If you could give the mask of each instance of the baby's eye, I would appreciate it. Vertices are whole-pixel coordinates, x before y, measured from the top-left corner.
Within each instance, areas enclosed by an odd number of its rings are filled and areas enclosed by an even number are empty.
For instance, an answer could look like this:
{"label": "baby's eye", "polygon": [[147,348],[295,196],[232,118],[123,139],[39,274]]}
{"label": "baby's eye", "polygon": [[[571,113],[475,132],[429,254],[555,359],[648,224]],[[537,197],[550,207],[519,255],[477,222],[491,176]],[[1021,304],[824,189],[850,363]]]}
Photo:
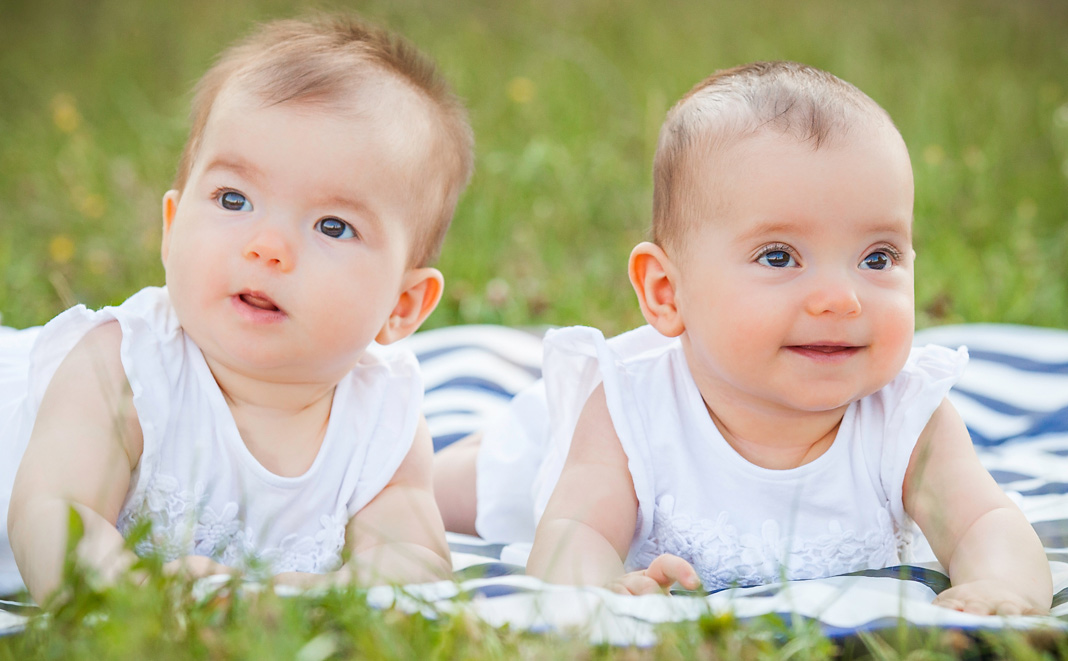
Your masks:
{"label": "baby's eye", "polygon": [[339,219],[330,217],[320,219],[316,222],[315,227],[318,231],[330,237],[335,238],[344,239],[357,238],[357,234],[353,228],[347,223]]}
{"label": "baby's eye", "polygon": [[243,194],[232,190],[225,190],[218,193],[216,197],[219,204],[225,209],[232,211],[252,211],[252,205]]}
{"label": "baby's eye", "polygon": [[773,249],[767,251],[760,255],[757,261],[763,265],[779,268],[783,268],[797,266],[796,260],[788,251],[780,249]]}
{"label": "baby's eye", "polygon": [[872,253],[864,257],[860,265],[860,269],[877,270],[884,270],[890,267],[893,263],[892,256],[886,251],[880,250]]}

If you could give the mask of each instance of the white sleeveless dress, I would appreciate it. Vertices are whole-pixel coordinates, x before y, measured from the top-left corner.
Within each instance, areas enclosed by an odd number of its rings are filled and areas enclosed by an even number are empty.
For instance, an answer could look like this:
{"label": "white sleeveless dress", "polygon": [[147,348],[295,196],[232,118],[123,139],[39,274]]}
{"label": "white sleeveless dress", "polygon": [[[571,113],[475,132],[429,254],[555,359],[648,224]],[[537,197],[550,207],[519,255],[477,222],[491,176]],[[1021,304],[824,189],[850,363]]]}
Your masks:
{"label": "white sleeveless dress", "polygon": [[157,552],[166,560],[189,554],[204,555],[230,566],[266,573],[289,571],[327,572],[340,566],[347,522],[385,487],[410,449],[418,423],[423,387],[415,357],[408,352],[373,346],[335,390],[328,426],[318,455],[303,476],[283,477],[266,470],[250,453],[241,438],[232,415],[198,347],[182,332],[164,288],[145,288],[118,306],[91,312],[83,306],[72,307],[41,328],[0,332],[0,524],[0,593],[21,585],[6,535],[7,508],[15,470],[25,448],[42,395],[60,362],[89,329],[107,321],[118,320],[123,333],[120,354],[144,438],[144,447],[118,520],[118,529],[126,536],[138,520],[152,521],[152,532],[135,549],[141,554]]}
{"label": "white sleeveless dress", "polygon": [[479,533],[493,537],[509,534],[502,542],[522,541],[513,522],[500,522],[493,515],[506,507],[529,510],[528,521],[538,521],[559,476],[579,414],[596,384],[603,383],[610,416],[627,458],[639,505],[636,527],[626,562],[628,571],[646,566],[660,553],[676,554],[694,564],[706,589],[820,577],[892,565],[906,559],[913,525],[902,508],[902,482],[914,445],[930,417],[965,368],[968,351],[931,346],[913,349],[903,371],[882,390],[849,405],[832,446],[814,461],[790,470],[770,470],[749,463],[726,442],[711,420],[687,366],[680,342],[645,326],[607,341],[598,330],[579,327],[549,332],[545,340],[543,404],[540,414],[529,414],[535,407],[527,400],[525,421],[515,414],[495,428],[534,427],[544,434],[531,445],[511,454],[538,458],[533,468],[528,460],[508,481],[532,483],[523,503],[513,494],[511,504],[482,508],[501,493],[500,447],[517,435],[488,431],[479,458]]}

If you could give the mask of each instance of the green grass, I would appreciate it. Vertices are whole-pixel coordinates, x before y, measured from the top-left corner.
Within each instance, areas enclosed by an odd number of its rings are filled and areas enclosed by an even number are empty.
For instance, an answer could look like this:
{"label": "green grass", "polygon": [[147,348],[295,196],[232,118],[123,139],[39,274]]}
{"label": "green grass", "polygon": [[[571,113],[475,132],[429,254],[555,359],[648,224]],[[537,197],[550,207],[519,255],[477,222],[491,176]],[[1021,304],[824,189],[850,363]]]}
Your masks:
{"label": "green grass", "polygon": [[[671,103],[712,70],[755,59],[794,58],[830,70],[861,87],[891,112],[911,148],[917,180],[916,229],[918,323],[1006,322],[1068,327],[1068,51],[1068,7],[1064,3],[961,0],[950,2],[747,2],[568,0],[508,3],[404,1],[360,3],[363,14],[407,35],[437,60],[469,106],[478,141],[477,174],[462,201],[439,265],[448,279],[445,299],[428,326],[483,321],[516,325],[589,323],[617,332],[641,322],[624,273],[629,248],[646,233],[651,203],[650,165],[658,126]],[[121,300],[142,286],[163,281],[158,256],[160,195],[168,188],[185,135],[189,88],[221,48],[257,20],[300,13],[297,3],[274,0],[156,3],[7,0],[0,10],[0,312],[5,324],[18,327],[42,323],[74,301],[96,306]]]}
{"label": "green grass", "polygon": [[[461,204],[438,267],[446,274],[446,296],[427,326],[485,322],[514,325],[587,323],[614,333],[641,323],[624,271],[629,248],[646,234],[651,204],[650,166],[659,123],[674,100],[713,70],[757,59],[795,59],[825,68],[858,85],[890,111],[910,146],[915,172],[918,323],[1006,322],[1068,327],[1068,3],[979,0],[856,2],[549,0],[514,2],[371,0],[358,4],[364,15],[407,35],[435,58],[469,106],[477,140],[477,173]],[[168,188],[185,135],[189,89],[218,51],[257,20],[343,5],[265,0],[157,2],[4,0],[0,5],[0,310],[5,326],[41,324],[75,301],[97,306],[120,301],[143,286],[163,282],[158,256],[161,194]],[[669,629],[660,648],[638,652],[589,649],[579,641],[492,630],[463,619],[434,622],[370,610],[339,596],[285,601],[269,596],[198,605],[174,588],[75,596],[109,617],[85,619],[77,608],[58,612],[49,630],[0,641],[0,658],[128,656],[165,657],[296,656],[310,644],[335,655],[458,657],[684,656],[690,652],[710,658],[822,657],[828,653],[814,633],[768,622],[744,627],[712,621]],[[927,646],[955,656],[960,639],[932,637],[864,643],[858,653],[884,658],[941,658],[919,654]],[[995,639],[990,645],[1016,645],[1015,639]],[[74,642],[61,642],[55,631],[70,633]]]}
{"label": "green grass", "polygon": [[303,661],[352,658],[439,659],[670,659],[763,660],[767,659],[826,660],[843,658],[928,661],[958,659],[1012,658],[1025,661],[1066,658],[1068,638],[1048,632],[967,635],[955,630],[919,630],[902,627],[832,642],[810,621],[767,616],[741,622],[728,614],[708,614],[693,622],[662,626],[654,646],[633,648],[589,644],[587,630],[537,634],[506,628],[496,629],[466,614],[442,615],[428,607],[425,614],[369,607],[365,590],[352,588],[282,598],[269,589],[251,590],[233,582],[206,593],[180,577],[163,575],[151,561],[140,562],[150,577],[142,587],[124,583],[99,591],[82,574],[68,573],[67,590],[51,604],[48,616],[35,616],[21,634],[0,638],[0,661],[31,659],[255,659],[297,659]]}

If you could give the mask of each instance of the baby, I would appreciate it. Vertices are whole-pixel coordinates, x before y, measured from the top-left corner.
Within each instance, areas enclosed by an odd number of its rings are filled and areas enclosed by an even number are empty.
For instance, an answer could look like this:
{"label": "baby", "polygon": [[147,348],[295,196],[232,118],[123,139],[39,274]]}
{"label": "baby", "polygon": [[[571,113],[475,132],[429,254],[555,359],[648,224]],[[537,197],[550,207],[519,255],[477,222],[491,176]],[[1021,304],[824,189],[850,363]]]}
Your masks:
{"label": "baby", "polygon": [[160,554],[170,569],[201,575],[259,570],[283,583],[421,581],[450,576],[449,553],[431,487],[432,444],[420,410],[423,390],[414,355],[382,347],[413,333],[439,302],[444,278],[431,267],[472,168],[472,138],[464,110],[430,62],[399,37],[341,16],[317,20],[271,22],[224,53],[197,85],[189,136],[173,189],[164,194],[162,254],[167,286],[145,288],[117,306],[91,311],[77,305],[39,329],[4,333],[0,390],[0,465],[19,466],[17,476],[0,475],[0,502],[15,561],[32,596],[41,603],[60,586],[71,507],[85,524],[76,558],[106,581],[134,561],[123,540],[144,519],[153,525],[135,551]]}
{"label": "baby", "polygon": [[[437,490],[446,493],[463,465],[470,474],[477,456],[477,532],[500,542],[528,538],[537,522],[527,573],[554,582],[605,585],[630,594],[656,591],[674,584],[712,589],[827,576],[894,565],[908,558],[911,522],[917,523],[953,582],[935,603],[975,613],[1044,613],[1051,605],[1051,574],[1040,542],[1027,521],[979,463],[961,418],[944,397],[968,361],[965,349],[911,348],[914,326],[912,221],[913,179],[906,144],[885,111],[855,87],[811,66],[763,62],[719,72],[695,87],[670,111],[662,129],[654,165],[653,240],[633,248],[628,271],[647,326],[608,341],[594,328],[568,328],[545,336],[544,383],[515,399],[512,418],[438,459]],[[450,528],[470,529],[476,497],[471,491],[440,499]],[[534,482],[533,494],[516,487]]]}

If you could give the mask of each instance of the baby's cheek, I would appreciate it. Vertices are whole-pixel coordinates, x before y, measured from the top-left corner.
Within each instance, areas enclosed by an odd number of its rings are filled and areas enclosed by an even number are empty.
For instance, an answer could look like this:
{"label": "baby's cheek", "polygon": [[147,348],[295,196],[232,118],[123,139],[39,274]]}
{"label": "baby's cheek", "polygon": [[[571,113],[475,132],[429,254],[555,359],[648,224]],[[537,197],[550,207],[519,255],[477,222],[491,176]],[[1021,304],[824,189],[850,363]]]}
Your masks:
{"label": "baby's cheek", "polygon": [[914,336],[914,314],[911,307],[899,306],[896,310],[892,310],[881,323],[880,340],[881,351],[879,360],[887,369],[895,374],[902,368],[909,355]]}

